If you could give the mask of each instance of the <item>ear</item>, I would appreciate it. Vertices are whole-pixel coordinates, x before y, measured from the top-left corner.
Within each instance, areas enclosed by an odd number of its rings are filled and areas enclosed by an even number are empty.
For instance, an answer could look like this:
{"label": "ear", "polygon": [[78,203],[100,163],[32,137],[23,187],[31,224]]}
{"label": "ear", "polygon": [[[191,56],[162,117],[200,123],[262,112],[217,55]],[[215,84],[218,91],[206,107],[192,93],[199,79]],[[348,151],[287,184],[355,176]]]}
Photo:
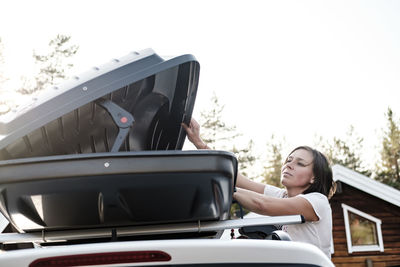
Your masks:
{"label": "ear", "polygon": [[314,182],[314,178],[316,177],[312,177],[310,181],[310,184],[313,184]]}

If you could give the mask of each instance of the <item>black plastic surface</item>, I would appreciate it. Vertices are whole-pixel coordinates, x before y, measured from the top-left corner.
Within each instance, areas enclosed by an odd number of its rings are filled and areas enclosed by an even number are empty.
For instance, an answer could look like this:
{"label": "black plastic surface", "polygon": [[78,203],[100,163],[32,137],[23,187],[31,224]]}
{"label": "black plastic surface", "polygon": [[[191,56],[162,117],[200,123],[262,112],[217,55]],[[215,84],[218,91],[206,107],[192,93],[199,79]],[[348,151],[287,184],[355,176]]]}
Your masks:
{"label": "black plastic surface", "polygon": [[237,169],[236,157],[229,152],[215,151],[151,151],[149,152],[129,152],[88,154],[9,160],[0,162],[0,210],[19,231],[28,231],[93,228],[100,227],[159,224],[163,223],[220,220],[228,219]]}
{"label": "black plastic surface", "polygon": [[[192,113],[197,89],[199,70],[199,65],[192,55],[185,55],[168,60],[163,59],[150,50],[128,56],[120,60],[116,60],[102,68],[98,68],[59,87],[48,89],[45,94],[17,112],[9,114],[0,120],[0,160],[57,155],[109,152],[116,143],[118,151],[171,150],[178,150],[182,148],[186,132],[181,127],[181,122],[189,122]],[[126,134],[119,135],[121,129],[115,119],[125,120],[123,113],[114,108],[112,112],[101,104],[105,99],[133,116],[133,125],[126,130]],[[122,136],[123,140],[118,140]]]}

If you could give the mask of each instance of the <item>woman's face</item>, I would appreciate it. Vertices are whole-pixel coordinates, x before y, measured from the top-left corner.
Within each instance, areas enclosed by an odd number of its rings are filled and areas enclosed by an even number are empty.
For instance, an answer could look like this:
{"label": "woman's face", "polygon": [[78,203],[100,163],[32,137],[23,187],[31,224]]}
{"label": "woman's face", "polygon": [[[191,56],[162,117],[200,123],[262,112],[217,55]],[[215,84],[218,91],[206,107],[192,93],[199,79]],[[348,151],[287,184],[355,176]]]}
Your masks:
{"label": "woman's face", "polygon": [[281,176],[281,182],[287,189],[291,189],[298,188],[300,193],[309,187],[314,180],[313,169],[313,156],[311,152],[303,149],[298,149],[291,153],[282,167]]}

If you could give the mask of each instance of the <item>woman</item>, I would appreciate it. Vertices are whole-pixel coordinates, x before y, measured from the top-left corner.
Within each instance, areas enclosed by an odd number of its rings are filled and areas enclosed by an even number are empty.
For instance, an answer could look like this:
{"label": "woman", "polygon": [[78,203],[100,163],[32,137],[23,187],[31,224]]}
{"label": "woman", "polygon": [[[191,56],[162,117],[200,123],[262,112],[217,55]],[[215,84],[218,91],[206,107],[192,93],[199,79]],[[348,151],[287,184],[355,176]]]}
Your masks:
{"label": "woman", "polygon": [[[259,214],[273,216],[302,214],[307,222],[303,224],[286,225],[282,229],[287,232],[294,241],[300,241],[313,244],[318,247],[330,258],[330,249],[332,238],[332,212],[328,199],[334,191],[334,184],[332,176],[332,172],[327,159],[323,154],[316,150],[306,146],[301,146],[294,149],[286,159],[281,171],[281,181],[285,188],[284,189],[256,182],[249,179],[239,173],[236,182],[237,190],[233,196],[242,206],[249,210]],[[200,126],[193,118],[188,126],[183,123],[182,127],[186,130],[188,139],[195,145],[197,149],[209,149],[200,136]]]}

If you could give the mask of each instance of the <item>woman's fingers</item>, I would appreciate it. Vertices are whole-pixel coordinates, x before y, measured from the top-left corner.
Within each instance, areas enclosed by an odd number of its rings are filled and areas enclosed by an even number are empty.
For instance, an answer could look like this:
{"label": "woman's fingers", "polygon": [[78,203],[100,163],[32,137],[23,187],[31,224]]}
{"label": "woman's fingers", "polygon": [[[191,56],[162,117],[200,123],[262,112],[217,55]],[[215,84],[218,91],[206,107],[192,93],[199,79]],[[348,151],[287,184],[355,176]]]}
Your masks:
{"label": "woman's fingers", "polygon": [[190,123],[190,127],[193,133],[197,135],[200,135],[200,126],[198,122],[193,118],[192,118]]}
{"label": "woman's fingers", "polygon": [[185,123],[181,123],[181,126],[185,129],[186,133],[189,129],[189,128]]}
{"label": "woman's fingers", "polygon": [[197,121],[193,118],[191,118],[191,122],[190,123],[191,127],[198,128],[199,128],[199,125]]}
{"label": "woman's fingers", "polygon": [[186,123],[181,123],[182,126],[186,131],[188,135],[193,134],[197,132],[199,132],[200,125],[192,118],[189,124],[190,125],[184,124]]}
{"label": "woman's fingers", "polygon": [[198,149],[209,149],[208,147],[203,141],[200,136],[200,126],[198,122],[193,118],[192,118],[189,124],[189,125],[183,123],[181,124],[182,126],[185,130],[186,131],[188,140],[193,143],[196,147]]}

